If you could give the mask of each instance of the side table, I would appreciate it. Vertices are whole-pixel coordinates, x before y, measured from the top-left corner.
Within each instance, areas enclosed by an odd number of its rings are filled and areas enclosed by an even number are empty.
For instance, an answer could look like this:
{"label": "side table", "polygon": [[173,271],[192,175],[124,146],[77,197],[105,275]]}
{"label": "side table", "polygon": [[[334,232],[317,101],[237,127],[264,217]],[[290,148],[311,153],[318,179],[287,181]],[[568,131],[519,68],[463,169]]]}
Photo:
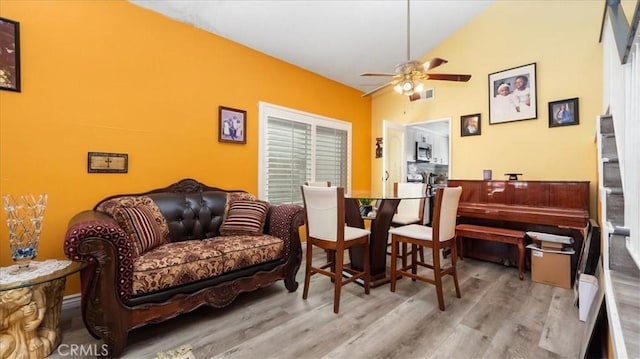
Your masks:
{"label": "side table", "polygon": [[29,266],[30,270],[14,274],[17,265],[0,268],[0,359],[11,358],[43,358],[47,356],[60,344],[61,338],[59,324],[61,313],[66,277],[80,270],[87,264],[65,260],[46,260],[44,261],[31,261]]}

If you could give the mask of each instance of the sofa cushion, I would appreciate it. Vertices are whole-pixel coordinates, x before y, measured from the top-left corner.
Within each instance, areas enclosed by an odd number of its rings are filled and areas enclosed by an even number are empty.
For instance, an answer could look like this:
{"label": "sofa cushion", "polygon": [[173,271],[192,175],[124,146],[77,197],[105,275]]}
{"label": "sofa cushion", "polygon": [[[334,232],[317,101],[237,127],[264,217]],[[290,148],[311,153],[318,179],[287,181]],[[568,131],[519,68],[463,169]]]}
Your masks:
{"label": "sofa cushion", "polygon": [[146,196],[125,196],[108,200],[100,204],[97,209],[111,215],[125,231],[129,236],[131,241],[134,257],[138,257],[149,250],[168,242],[169,231],[167,222],[157,206],[152,199]]}
{"label": "sofa cushion", "polygon": [[269,206],[268,202],[261,201],[237,200],[231,204],[220,228],[220,232],[223,236],[236,235],[259,235],[263,234],[263,230]]}
{"label": "sofa cushion", "polygon": [[192,240],[168,243],[151,250],[134,260],[133,287],[133,295],[140,295],[178,286],[217,276],[228,272],[279,259],[283,256],[284,243],[282,239],[268,235],[260,236],[234,236],[203,240]]}

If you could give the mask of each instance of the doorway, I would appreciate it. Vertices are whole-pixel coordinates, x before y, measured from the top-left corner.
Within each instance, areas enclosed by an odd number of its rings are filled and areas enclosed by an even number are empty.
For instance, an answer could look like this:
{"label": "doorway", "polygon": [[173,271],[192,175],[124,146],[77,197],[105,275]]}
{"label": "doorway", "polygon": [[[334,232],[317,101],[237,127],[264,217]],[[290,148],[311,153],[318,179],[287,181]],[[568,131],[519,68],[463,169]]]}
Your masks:
{"label": "doorway", "polygon": [[[392,195],[393,182],[406,182],[409,175],[424,172],[435,173],[439,176],[449,179],[451,174],[451,117],[402,125],[389,121],[383,121],[383,136],[385,144],[383,148],[383,155],[384,161],[382,177],[382,188],[385,195]],[[417,142],[428,143],[432,148],[432,158],[428,161],[416,161],[415,150]]]}

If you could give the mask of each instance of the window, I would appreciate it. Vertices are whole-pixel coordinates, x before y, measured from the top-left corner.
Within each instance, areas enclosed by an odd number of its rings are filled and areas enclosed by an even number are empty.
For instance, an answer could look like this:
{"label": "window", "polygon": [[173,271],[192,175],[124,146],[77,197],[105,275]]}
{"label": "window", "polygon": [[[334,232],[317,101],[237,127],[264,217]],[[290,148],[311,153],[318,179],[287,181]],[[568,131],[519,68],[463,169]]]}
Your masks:
{"label": "window", "polygon": [[331,181],[332,185],[345,187],[345,193],[350,191],[351,131],[351,123],[332,119],[265,103],[260,103],[259,114],[260,121],[259,170],[259,197],[273,204],[290,203],[302,204],[300,186],[306,181]]}

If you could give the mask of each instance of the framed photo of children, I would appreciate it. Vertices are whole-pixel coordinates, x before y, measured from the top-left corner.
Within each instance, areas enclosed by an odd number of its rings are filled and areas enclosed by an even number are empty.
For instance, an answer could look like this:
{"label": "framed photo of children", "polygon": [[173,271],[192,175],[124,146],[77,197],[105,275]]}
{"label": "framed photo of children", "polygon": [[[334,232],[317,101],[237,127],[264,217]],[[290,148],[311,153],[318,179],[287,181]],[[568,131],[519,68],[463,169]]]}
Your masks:
{"label": "framed photo of children", "polygon": [[20,92],[20,57],[19,34],[19,23],[15,21],[0,17],[0,89],[4,90]]}
{"label": "framed photo of children", "polygon": [[536,62],[518,67],[490,74],[489,75],[489,124],[495,124],[523,120],[533,119],[537,118],[536,74]]}
{"label": "framed photo of children", "polygon": [[481,135],[481,114],[480,113],[476,114],[468,115],[461,116],[461,136],[463,137],[468,136]]}
{"label": "framed photo of children", "polygon": [[579,125],[579,105],[578,98],[571,98],[571,99],[549,102],[549,127],[554,127],[574,125]]}
{"label": "framed photo of children", "polygon": [[219,106],[219,134],[218,138],[219,142],[226,142],[242,144],[246,144],[246,111],[222,106]]}

